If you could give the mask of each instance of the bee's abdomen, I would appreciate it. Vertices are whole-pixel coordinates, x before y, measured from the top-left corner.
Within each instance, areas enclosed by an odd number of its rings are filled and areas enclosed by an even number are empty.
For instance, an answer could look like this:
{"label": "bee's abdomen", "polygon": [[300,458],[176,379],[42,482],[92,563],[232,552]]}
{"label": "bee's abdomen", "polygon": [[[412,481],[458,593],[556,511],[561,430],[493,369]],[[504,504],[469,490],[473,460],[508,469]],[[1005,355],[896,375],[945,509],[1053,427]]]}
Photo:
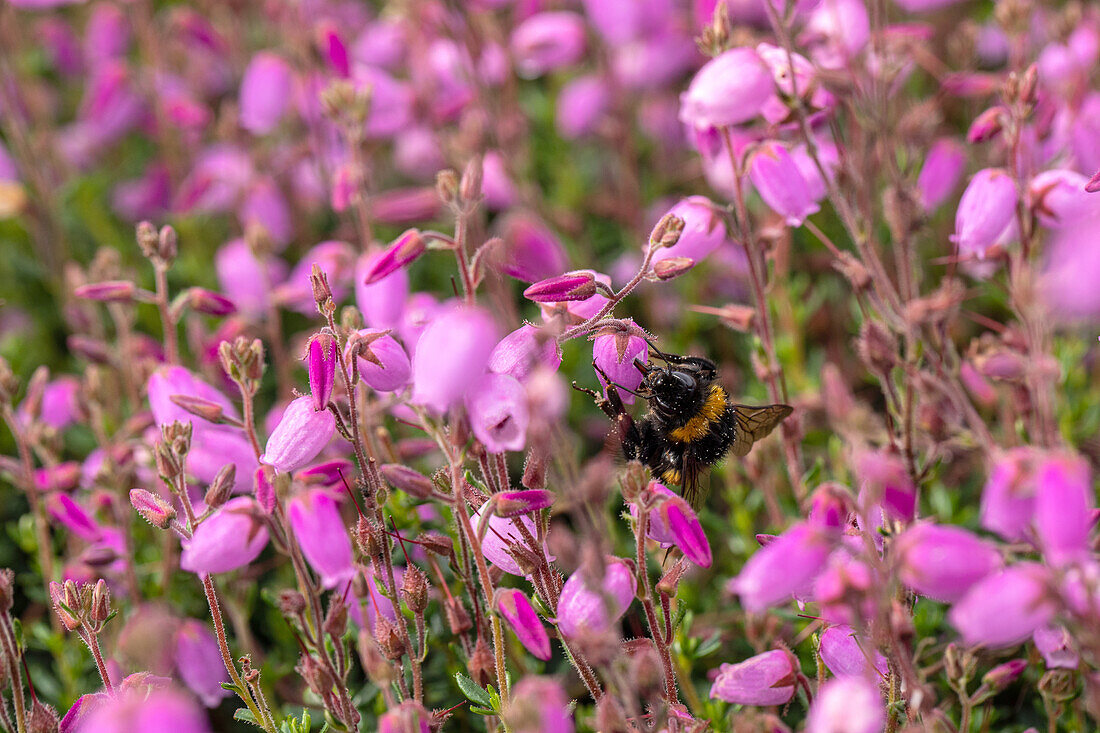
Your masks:
{"label": "bee's abdomen", "polygon": [[717,423],[721,422],[727,410],[729,403],[726,393],[723,388],[717,385],[712,385],[706,398],[697,412],[680,426],[669,431],[669,439],[675,442],[694,445],[698,442],[707,438],[714,430]]}
{"label": "bee's abdomen", "polygon": [[733,406],[727,405],[718,418],[710,422],[708,432],[692,444],[692,450],[694,455],[699,462],[709,465],[718,462],[726,455],[734,441],[737,425]]}

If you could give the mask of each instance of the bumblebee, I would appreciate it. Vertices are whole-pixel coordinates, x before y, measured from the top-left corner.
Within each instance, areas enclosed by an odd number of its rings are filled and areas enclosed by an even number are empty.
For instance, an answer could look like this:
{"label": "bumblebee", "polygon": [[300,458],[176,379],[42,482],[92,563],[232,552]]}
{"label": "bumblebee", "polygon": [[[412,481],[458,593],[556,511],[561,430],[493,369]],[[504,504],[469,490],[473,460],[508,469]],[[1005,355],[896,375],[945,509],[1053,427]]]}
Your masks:
{"label": "bumblebee", "polygon": [[[747,455],[754,443],[766,436],[794,410],[788,405],[749,406],[733,403],[724,389],[715,383],[718,373],[716,365],[706,358],[662,353],[650,344],[652,352],[664,368],[635,359],[634,365],[644,377],[637,391],[615,383],[597,365],[592,364],[607,386],[606,397],[574,383],[574,388],[593,397],[597,406],[612,419],[625,459],[642,461],[664,483],[680,485],[682,497],[697,511],[706,497],[699,483],[702,472],[725,457],[730,452],[739,457]],[[626,410],[618,391],[623,390],[647,401],[649,411],[637,422]]]}

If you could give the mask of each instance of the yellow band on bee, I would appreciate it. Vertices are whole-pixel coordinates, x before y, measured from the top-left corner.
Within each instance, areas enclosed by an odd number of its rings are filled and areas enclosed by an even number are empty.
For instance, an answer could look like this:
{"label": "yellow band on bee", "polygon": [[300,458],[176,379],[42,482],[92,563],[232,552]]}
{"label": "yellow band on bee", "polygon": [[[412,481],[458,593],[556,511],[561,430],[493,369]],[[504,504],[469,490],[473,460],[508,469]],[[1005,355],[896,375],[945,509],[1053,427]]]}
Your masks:
{"label": "yellow band on bee", "polygon": [[662,478],[666,483],[679,485],[681,481],[681,472],[677,469],[668,469],[662,473]]}
{"label": "yellow band on bee", "polygon": [[717,385],[713,385],[699,413],[687,421],[684,425],[669,432],[669,437],[676,442],[689,443],[696,441],[707,435],[710,429],[710,424],[721,416],[727,407],[727,396],[723,388]]}

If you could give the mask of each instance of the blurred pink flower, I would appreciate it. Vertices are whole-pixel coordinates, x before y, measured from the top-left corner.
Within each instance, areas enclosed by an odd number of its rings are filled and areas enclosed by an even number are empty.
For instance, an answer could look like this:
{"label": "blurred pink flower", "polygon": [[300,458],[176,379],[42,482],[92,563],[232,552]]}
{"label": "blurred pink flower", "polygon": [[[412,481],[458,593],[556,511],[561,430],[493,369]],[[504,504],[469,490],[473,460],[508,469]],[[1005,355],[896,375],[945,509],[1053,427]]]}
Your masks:
{"label": "blurred pink flower", "polygon": [[368,273],[375,269],[376,263],[384,254],[379,252],[372,255],[364,254],[357,261],[354,274],[356,304],[363,316],[365,324],[372,328],[379,329],[396,328],[400,323],[409,292],[408,273],[404,268],[396,269],[386,276],[368,285],[365,281]]}
{"label": "blurred pink flower", "polygon": [[735,48],[723,53],[706,63],[695,76],[687,90],[681,97],[680,119],[686,124],[699,128],[722,127],[746,122],[759,114],[765,103],[775,92],[775,85],[770,71],[753,48]]}
{"label": "blurred pink flower", "polygon": [[259,518],[260,510],[251,497],[238,497],[230,500],[199,525],[191,539],[183,541],[183,549],[180,559],[181,569],[202,574],[209,574],[226,572],[248,565],[262,552],[269,539],[268,531]]}
{"label": "blurred pink flower", "polygon": [[1071,455],[1051,455],[1039,465],[1036,474],[1035,526],[1045,561],[1055,567],[1089,559],[1091,555],[1090,533],[1093,525],[1094,493],[1089,465],[1083,458]]}
{"label": "blurred pink flower", "polygon": [[580,61],[586,49],[586,29],[582,17],[576,13],[568,11],[538,12],[523,20],[512,32],[510,46],[515,66],[519,75],[525,78],[535,78]]}
{"label": "blurred pink flower", "polygon": [[335,433],[335,417],[327,410],[316,410],[311,395],[305,395],[294,400],[287,406],[279,422],[269,436],[261,461],[271,465],[281,472],[291,472],[310,463],[328,444]]}
{"label": "blurred pink flower", "polygon": [[876,674],[884,676],[889,672],[886,658],[874,648],[873,643],[866,638],[858,636],[852,627],[845,625],[831,625],[820,634],[819,654],[826,667],[837,677],[851,676],[864,677],[872,670]]}
{"label": "blurred pink flower", "polygon": [[931,145],[917,180],[917,186],[925,210],[931,212],[938,208],[954,191],[965,168],[966,160],[966,151],[962,144],[952,138],[940,138]]}
{"label": "blurred pink flower", "polygon": [[819,689],[808,714],[806,733],[880,733],[884,728],[886,721],[886,711],[877,684],[868,678],[847,676],[825,682]]}
{"label": "blurred pink flower", "polygon": [[508,730],[514,733],[573,733],[574,729],[569,699],[560,683],[551,678],[532,675],[527,675],[520,680],[511,691],[511,696],[503,717],[508,723]]}
{"label": "blurred pink flower", "polygon": [[477,438],[490,453],[522,450],[526,443],[526,434],[529,421],[529,412],[526,393],[520,382],[510,375],[490,372],[482,376],[471,385],[465,395],[465,402],[472,430]]}
{"label": "blurred pink flower", "polygon": [[[561,349],[549,334],[542,334],[538,328],[525,324],[500,340],[493,349],[488,360],[488,369],[494,373],[512,376],[521,382],[525,382],[535,368],[540,365],[556,371],[560,365],[562,358]],[[540,335],[544,336],[540,345]]]}
{"label": "blurred pink flower", "polygon": [[106,695],[97,701],[95,707],[85,716],[81,716],[76,726],[71,729],[76,733],[133,733],[137,731],[171,731],[175,733],[209,733],[211,729],[204,713],[191,698],[171,688],[155,689],[147,694],[137,689],[127,690],[113,697]]}
{"label": "blurred pink flower", "polygon": [[239,105],[240,111],[240,123],[243,128],[257,135],[263,135],[272,131],[280,122],[287,110],[290,102],[293,80],[293,73],[289,65],[281,56],[269,51],[261,51],[252,57],[241,81]]}
{"label": "blurred pink flower", "polygon": [[522,281],[532,283],[560,273],[569,265],[560,240],[545,224],[532,214],[525,212],[515,212],[507,215],[499,225],[499,233],[504,242],[500,256],[499,268],[502,273]]}
{"label": "blurred pink flower", "polygon": [[1034,513],[1036,486],[1034,472],[1041,455],[1032,448],[1025,447],[1011,449],[995,457],[990,475],[983,489],[980,508],[980,522],[982,527],[997,533],[1006,541],[1013,542],[1025,539]]}
{"label": "blurred pink flower", "polygon": [[222,700],[231,694],[221,686],[230,681],[222,658],[217,639],[206,624],[191,618],[182,621],[174,636],[175,655],[175,666],[182,680],[199,698],[205,706],[213,708],[218,706]]}
{"label": "blurred pink flower", "polygon": [[497,340],[497,328],[490,314],[479,307],[454,306],[436,316],[420,336],[413,358],[413,402],[424,406],[438,413],[445,412],[462,397],[473,383],[484,371],[493,347]]}
{"label": "blurred pink flower", "polygon": [[767,141],[755,150],[751,159],[749,177],[760,196],[771,209],[782,216],[788,225],[798,227],[810,215],[820,210],[812,197],[810,187],[786,147],[777,142]]}
{"label": "blurred pink flower", "polygon": [[1048,669],[1076,669],[1080,662],[1080,656],[1077,650],[1075,641],[1069,634],[1064,626],[1058,625],[1048,625],[1036,629],[1033,634],[1033,641],[1037,649],[1041,654]]}
{"label": "blurred pink flower", "polygon": [[265,317],[271,302],[272,289],[286,278],[289,269],[281,259],[274,257],[257,258],[244,238],[231,240],[222,246],[215,255],[214,264],[221,290],[231,298],[240,313],[250,319],[257,320]]}
{"label": "blurred pink flower", "polygon": [[819,573],[823,570],[837,538],[835,532],[801,522],[793,525],[784,533],[760,549],[746,562],[738,576],[729,583],[728,590],[741,596],[741,601],[746,610],[757,612],[786,601],[795,594],[805,592]]}
{"label": "blurred pink flower", "polygon": [[595,74],[578,77],[568,82],[562,89],[557,100],[555,121],[558,133],[565,139],[571,140],[594,134],[609,108],[610,96],[606,82]]}
{"label": "blurred pink flower", "polygon": [[917,593],[937,600],[952,602],[958,600],[976,583],[1002,566],[1001,555],[993,545],[960,528],[936,525],[927,521],[909,527],[892,543],[892,550],[897,566],[898,577]]}
{"label": "blurred pink flower", "polygon": [[351,543],[336,500],[324,489],[308,489],[293,496],[287,503],[287,515],[295,537],[312,568],[321,576],[321,584],[326,588],[332,589],[347,583],[355,574]]}
{"label": "blurred pink flower", "polygon": [[573,573],[566,581],[562,589],[556,611],[558,628],[567,637],[575,637],[583,632],[596,633],[606,632],[621,618],[634,599],[637,585],[635,576],[630,566],[620,558],[607,558],[603,579],[588,579],[583,568]]}
{"label": "blurred pink flower", "polygon": [[968,645],[981,644],[991,647],[1004,647],[1019,643],[1050,621],[1055,612],[1055,604],[1047,596],[1046,587],[1050,575],[1048,569],[1037,563],[1022,562],[987,577],[972,587],[968,593],[952,607],[948,617]]}
{"label": "blurred pink flower", "polygon": [[550,641],[546,631],[538,615],[525,594],[517,589],[504,588],[496,590],[495,599],[497,611],[508,623],[519,640],[528,651],[540,659],[549,660],[551,655]]}
{"label": "blurred pink flower", "polygon": [[703,196],[691,196],[681,200],[670,209],[666,215],[675,215],[684,221],[684,228],[679,240],[671,247],[658,249],[652,260],[653,263],[674,257],[687,257],[699,263],[726,241],[726,226],[719,209],[711,200]]}
{"label": "blurred pink flower", "polygon": [[757,655],[736,664],[722,664],[710,691],[710,697],[733,704],[766,706],[786,704],[794,697],[799,669],[793,656],[787,650],[772,650]]}
{"label": "blurred pink flower", "polygon": [[1013,222],[1017,198],[1015,183],[1005,170],[999,169],[983,169],[974,175],[963,194],[956,215],[955,233],[951,238],[961,253],[983,258],[989,249]]}

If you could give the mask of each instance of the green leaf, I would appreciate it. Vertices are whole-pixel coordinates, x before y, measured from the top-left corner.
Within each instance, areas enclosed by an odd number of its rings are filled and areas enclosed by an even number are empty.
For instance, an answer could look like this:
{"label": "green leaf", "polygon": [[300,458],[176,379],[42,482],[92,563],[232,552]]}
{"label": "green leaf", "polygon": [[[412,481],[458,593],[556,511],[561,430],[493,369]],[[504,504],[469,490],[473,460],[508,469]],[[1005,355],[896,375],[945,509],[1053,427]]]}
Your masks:
{"label": "green leaf", "polygon": [[716,632],[701,643],[694,651],[694,656],[696,659],[704,657],[716,651],[721,645],[720,633]]}
{"label": "green leaf", "polygon": [[248,708],[237,708],[234,713],[234,719],[258,725],[259,723]]}
{"label": "green leaf", "polygon": [[483,715],[496,715],[496,712],[492,710],[478,706],[473,706],[469,708],[471,712]]}
{"label": "green leaf", "polygon": [[491,684],[486,687],[490,698],[492,710],[501,711],[501,700],[499,694]]}
{"label": "green leaf", "polygon": [[491,708],[492,704],[489,694],[471,679],[459,672],[455,674],[456,681],[460,689],[467,698],[482,707]]}

